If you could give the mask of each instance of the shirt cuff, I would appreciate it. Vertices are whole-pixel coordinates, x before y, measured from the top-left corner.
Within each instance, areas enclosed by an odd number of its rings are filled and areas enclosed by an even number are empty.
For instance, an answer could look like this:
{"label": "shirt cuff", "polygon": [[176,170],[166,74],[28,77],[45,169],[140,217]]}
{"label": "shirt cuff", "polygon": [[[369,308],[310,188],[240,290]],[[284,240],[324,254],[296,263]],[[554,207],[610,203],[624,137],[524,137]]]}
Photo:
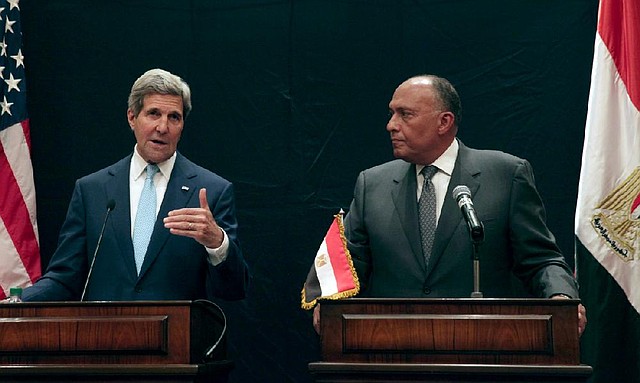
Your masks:
{"label": "shirt cuff", "polygon": [[216,266],[225,261],[228,253],[229,245],[229,240],[227,234],[221,227],[220,229],[223,234],[223,240],[221,245],[217,248],[211,248],[204,246],[208,254],[208,260],[211,265]]}
{"label": "shirt cuff", "polygon": [[572,297],[566,294],[562,293],[554,293],[554,294],[550,296],[550,298],[559,297],[561,297],[567,299],[573,299]]}

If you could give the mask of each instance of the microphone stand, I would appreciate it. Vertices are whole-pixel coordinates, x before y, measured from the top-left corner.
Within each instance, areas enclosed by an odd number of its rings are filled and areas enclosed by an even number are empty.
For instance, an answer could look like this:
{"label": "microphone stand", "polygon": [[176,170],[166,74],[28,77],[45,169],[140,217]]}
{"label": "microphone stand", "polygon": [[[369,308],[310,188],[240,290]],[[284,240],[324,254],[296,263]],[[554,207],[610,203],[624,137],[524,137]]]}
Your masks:
{"label": "microphone stand", "polygon": [[101,243],[104,233],[106,226],[107,221],[111,212],[115,207],[115,201],[110,199],[107,206],[107,210],[99,236],[93,256],[81,296],[80,301],[84,301],[85,295],[87,290],[88,284],[92,274],[96,259]]}
{"label": "microphone stand", "polygon": [[472,244],[473,252],[472,256],[473,262],[473,290],[470,296],[472,298],[483,298],[483,294],[480,290],[480,268],[479,249],[479,245],[483,242],[484,238],[484,229],[482,223],[482,230],[478,233],[474,233],[470,230],[470,235]]}

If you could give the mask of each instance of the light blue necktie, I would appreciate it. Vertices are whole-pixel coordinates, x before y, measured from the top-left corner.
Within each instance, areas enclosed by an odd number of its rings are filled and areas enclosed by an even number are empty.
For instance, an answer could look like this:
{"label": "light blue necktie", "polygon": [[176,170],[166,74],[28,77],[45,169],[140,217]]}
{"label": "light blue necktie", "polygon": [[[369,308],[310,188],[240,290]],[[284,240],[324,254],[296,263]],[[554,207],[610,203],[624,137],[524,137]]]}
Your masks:
{"label": "light blue necktie", "polygon": [[153,179],[155,175],[159,170],[158,166],[154,164],[148,164],[146,168],[146,178],[139,202],[134,226],[133,237],[134,254],[137,272],[140,273],[141,268],[154,227],[156,219],[156,210],[157,198]]}

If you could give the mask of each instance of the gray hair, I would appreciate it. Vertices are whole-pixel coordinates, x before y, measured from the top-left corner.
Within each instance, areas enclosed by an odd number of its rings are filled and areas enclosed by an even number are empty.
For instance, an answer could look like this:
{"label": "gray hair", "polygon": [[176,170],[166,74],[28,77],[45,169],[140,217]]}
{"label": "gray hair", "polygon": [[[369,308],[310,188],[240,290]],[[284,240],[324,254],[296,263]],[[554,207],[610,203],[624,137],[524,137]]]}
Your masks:
{"label": "gray hair", "polygon": [[182,78],[162,69],[151,69],[140,76],[133,84],[128,100],[128,108],[137,116],[143,108],[144,98],[149,95],[153,94],[174,95],[182,97],[184,118],[186,118],[192,109],[191,100],[191,92],[188,84]]}
{"label": "gray hair", "polygon": [[430,80],[432,86],[435,91],[437,97],[445,109],[453,114],[455,118],[454,120],[456,125],[459,125],[462,117],[462,110],[460,98],[455,88],[447,79],[435,75],[427,74],[411,77],[410,79],[426,79]]}

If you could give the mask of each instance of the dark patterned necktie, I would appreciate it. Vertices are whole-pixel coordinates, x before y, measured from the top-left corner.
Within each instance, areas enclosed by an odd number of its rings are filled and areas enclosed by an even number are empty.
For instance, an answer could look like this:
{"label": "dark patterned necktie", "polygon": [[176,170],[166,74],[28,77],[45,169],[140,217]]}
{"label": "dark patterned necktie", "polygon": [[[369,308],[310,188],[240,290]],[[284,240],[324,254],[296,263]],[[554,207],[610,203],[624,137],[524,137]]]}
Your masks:
{"label": "dark patterned necktie", "polygon": [[421,172],[424,177],[424,181],[421,195],[418,202],[419,216],[419,223],[422,245],[423,254],[425,261],[425,265],[428,266],[434,240],[436,225],[436,202],[435,189],[431,179],[438,169],[437,167],[431,165],[423,168]]}

